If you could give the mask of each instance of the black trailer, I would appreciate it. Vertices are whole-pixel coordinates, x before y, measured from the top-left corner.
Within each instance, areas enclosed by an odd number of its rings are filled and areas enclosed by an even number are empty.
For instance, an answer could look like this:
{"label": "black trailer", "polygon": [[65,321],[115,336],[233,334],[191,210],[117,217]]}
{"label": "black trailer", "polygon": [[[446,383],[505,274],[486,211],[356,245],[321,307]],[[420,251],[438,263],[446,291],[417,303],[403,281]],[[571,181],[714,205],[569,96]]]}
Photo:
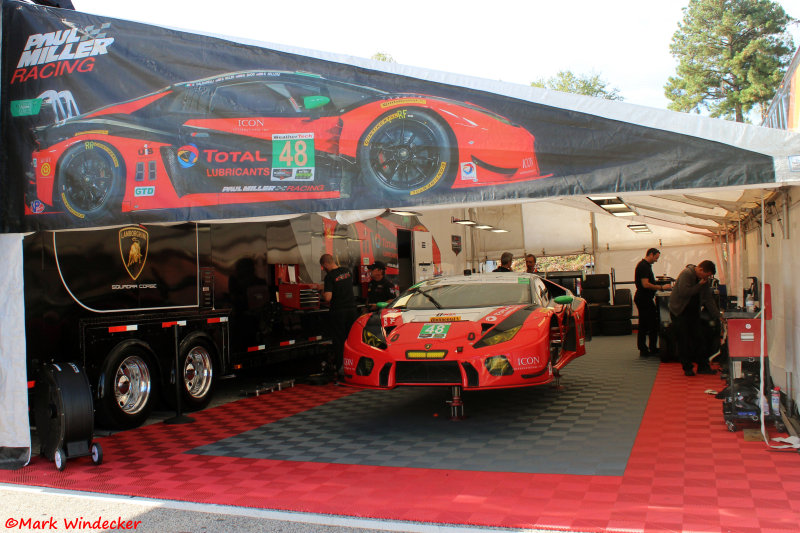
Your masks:
{"label": "black trailer", "polygon": [[[311,284],[303,308],[292,309],[280,304],[275,265],[268,263],[268,234],[275,233],[273,246],[284,251],[300,248],[288,224],[263,222],[228,225],[201,224],[141,225],[86,231],[42,232],[27,236],[24,241],[26,328],[29,376],[33,376],[44,363],[73,361],[84,367],[91,383],[99,423],[107,427],[128,428],[142,424],[159,399],[173,405],[177,346],[182,406],[189,411],[203,408],[211,399],[216,379],[251,365],[276,362],[306,351],[324,352],[330,343],[325,326],[325,310],[319,309],[318,296]],[[304,269],[301,277],[311,277]]]}

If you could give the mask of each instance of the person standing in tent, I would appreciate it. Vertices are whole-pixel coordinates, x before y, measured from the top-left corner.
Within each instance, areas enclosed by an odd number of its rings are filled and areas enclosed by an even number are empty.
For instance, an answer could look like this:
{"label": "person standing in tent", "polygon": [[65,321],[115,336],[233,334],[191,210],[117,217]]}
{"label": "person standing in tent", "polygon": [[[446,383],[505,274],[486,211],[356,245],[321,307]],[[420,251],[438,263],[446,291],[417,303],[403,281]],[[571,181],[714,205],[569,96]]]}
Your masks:
{"label": "person standing in tent", "polygon": [[511,266],[513,259],[513,254],[509,252],[504,252],[501,256],[500,262],[500,266],[493,270],[493,272],[512,272]]}
{"label": "person standing in tent", "polygon": [[634,297],[634,301],[637,307],[639,320],[638,326],[637,343],[640,356],[645,357],[657,353],[659,316],[657,307],[654,300],[656,291],[671,289],[671,284],[657,284],[651,267],[660,258],[660,251],[655,248],[651,248],[646,251],[645,257],[636,265],[634,278],[636,289]]}
{"label": "person standing in tent", "polygon": [[370,310],[376,310],[378,302],[387,302],[395,299],[393,284],[385,277],[386,265],[383,261],[376,261],[369,267],[371,278],[367,290],[367,303]]}
{"label": "person standing in tent", "polygon": [[669,309],[675,331],[675,336],[678,342],[678,354],[686,376],[694,376],[693,363],[697,364],[697,374],[714,374],[709,363],[701,353],[701,347],[705,345],[705,341],[701,327],[700,311],[703,305],[712,316],[719,317],[720,312],[714,300],[709,281],[716,272],[715,264],[709,260],[704,260],[697,265],[689,264],[681,273],[677,279],[669,299]]}
{"label": "person standing in tent", "polygon": [[537,273],[536,264],[537,259],[534,254],[529,253],[525,255],[526,273]]}
{"label": "person standing in tent", "polygon": [[331,332],[334,344],[334,359],[331,364],[337,377],[343,375],[343,348],[351,327],[357,317],[355,298],[353,291],[353,278],[351,272],[346,268],[338,265],[332,255],[325,253],[320,258],[320,265],[326,273],[324,279],[322,297],[330,306],[330,322]]}

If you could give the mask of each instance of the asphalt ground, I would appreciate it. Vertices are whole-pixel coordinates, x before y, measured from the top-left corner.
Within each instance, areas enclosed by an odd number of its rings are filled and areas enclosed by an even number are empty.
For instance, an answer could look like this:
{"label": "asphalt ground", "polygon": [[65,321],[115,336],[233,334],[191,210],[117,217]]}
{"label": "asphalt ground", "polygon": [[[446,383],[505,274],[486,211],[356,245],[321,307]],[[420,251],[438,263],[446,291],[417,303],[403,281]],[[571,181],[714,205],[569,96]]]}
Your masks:
{"label": "asphalt ground", "polygon": [[[5,531],[135,531],[139,533],[254,533],[269,532],[292,533],[363,533],[387,531],[429,533],[535,532],[545,530],[497,528],[488,528],[354,518],[329,515],[282,512],[239,507],[202,504],[165,500],[130,497],[16,485],[0,484],[0,515]],[[76,521],[89,522],[83,527],[75,526]]]}

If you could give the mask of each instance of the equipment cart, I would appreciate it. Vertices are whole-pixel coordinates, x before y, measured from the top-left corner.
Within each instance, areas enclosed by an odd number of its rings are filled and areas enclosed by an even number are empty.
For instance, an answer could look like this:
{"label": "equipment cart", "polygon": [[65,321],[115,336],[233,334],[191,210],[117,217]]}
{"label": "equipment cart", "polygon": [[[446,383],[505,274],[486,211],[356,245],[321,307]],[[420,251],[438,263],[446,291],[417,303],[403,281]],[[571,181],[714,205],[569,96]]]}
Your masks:
{"label": "equipment cart", "polygon": [[[764,340],[764,396],[760,395],[761,375],[760,369],[761,343],[761,320],[757,312],[737,311],[726,312],[728,353],[729,357],[728,384],[722,394],[724,419],[729,431],[734,432],[738,430],[742,421],[759,422],[763,416],[764,422],[774,422],[777,429],[783,432],[785,428],[780,412],[780,401],[770,402],[773,392],[772,380],[770,376],[766,340]],[[765,318],[771,318],[768,313]]]}

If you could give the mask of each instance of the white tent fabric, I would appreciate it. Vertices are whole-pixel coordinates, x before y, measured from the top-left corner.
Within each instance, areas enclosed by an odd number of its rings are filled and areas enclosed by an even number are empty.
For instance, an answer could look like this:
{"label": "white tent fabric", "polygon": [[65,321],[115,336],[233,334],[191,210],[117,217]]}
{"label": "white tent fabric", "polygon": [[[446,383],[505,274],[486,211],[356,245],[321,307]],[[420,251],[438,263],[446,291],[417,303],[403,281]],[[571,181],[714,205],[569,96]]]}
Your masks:
{"label": "white tent fabric", "polygon": [[[713,141],[773,156],[777,184],[800,183],[800,134],[633,105],[450,73],[432,71],[408,66],[272,44],[265,44],[272,49],[445,84],[493,93],[548,106]],[[21,235],[0,235],[0,244],[5,252],[0,270],[0,292],[4,297],[0,307],[0,403],[5,411],[0,420],[0,462],[4,453],[13,455],[24,451],[26,463],[30,457],[26,380],[23,279]],[[548,253],[572,252],[593,247],[588,231],[590,214],[573,203],[566,202],[559,204],[526,204],[523,208],[524,248],[535,253],[543,249]],[[640,196],[638,209],[644,214],[664,218],[672,211],[687,217],[686,211],[662,197],[655,201]],[[598,242],[601,254],[608,241],[618,242],[629,230],[612,227],[612,219],[596,223],[598,231],[610,236]],[[569,220],[570,224],[548,224],[546,231],[536,231],[535,224],[528,222],[526,213],[550,211],[549,221]],[[331,216],[341,223],[367,219],[375,214],[343,211]],[[636,251],[631,251],[626,263],[636,260],[647,247],[638,246]],[[229,41],[266,46],[262,43],[221,36]],[[694,253],[676,260],[679,264],[694,258]],[[487,204],[477,203],[473,205],[457,205],[461,209]],[[519,203],[519,199],[505,199],[506,204]],[[414,210],[430,206],[413,206]],[[276,218],[290,218],[282,215]]]}
{"label": "white tent fabric", "polygon": [[31,445],[28,415],[28,403],[26,382],[25,334],[23,284],[22,234],[0,234],[0,249],[4,251],[3,266],[0,270],[0,293],[3,297],[0,301],[0,404],[3,408],[3,413],[0,417],[0,468],[8,466],[12,468],[22,466],[29,462]]}

